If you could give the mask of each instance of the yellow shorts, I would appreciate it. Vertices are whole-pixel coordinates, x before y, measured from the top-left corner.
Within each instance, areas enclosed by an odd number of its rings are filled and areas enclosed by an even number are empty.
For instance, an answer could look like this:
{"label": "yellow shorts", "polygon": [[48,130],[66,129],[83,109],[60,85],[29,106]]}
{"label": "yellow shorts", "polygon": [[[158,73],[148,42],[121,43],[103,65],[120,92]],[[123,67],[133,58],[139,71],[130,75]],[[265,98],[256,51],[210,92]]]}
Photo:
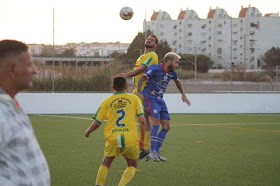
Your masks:
{"label": "yellow shorts", "polygon": [[114,157],[118,158],[120,154],[125,157],[131,159],[138,159],[140,151],[139,145],[131,147],[119,148],[115,146],[112,146],[105,144],[104,155],[107,157]]}

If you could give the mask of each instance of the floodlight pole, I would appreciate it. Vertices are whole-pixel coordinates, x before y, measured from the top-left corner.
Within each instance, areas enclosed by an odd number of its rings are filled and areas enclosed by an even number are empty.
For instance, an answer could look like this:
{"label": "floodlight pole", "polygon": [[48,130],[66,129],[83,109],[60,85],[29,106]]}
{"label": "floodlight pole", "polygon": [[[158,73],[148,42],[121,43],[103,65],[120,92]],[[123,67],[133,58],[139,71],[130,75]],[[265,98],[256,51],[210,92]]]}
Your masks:
{"label": "floodlight pole", "polygon": [[55,73],[54,68],[54,55],[55,51],[54,46],[54,23],[55,17],[54,19],[55,15],[55,11],[53,7],[53,56],[52,71],[52,91],[54,94],[54,77]]}
{"label": "floodlight pole", "polygon": [[146,12],[145,10],[145,14],[144,25],[144,42],[146,39]]}
{"label": "floodlight pole", "polygon": [[195,59],[194,63],[195,67],[195,81],[197,78],[197,44],[195,44]]}
{"label": "floodlight pole", "polygon": [[231,85],[230,88],[232,93],[232,81],[233,69],[232,54],[232,15],[231,17],[231,33],[230,37],[231,35],[230,43],[231,41],[230,46],[230,57],[231,61],[230,64],[231,68],[230,79]]}

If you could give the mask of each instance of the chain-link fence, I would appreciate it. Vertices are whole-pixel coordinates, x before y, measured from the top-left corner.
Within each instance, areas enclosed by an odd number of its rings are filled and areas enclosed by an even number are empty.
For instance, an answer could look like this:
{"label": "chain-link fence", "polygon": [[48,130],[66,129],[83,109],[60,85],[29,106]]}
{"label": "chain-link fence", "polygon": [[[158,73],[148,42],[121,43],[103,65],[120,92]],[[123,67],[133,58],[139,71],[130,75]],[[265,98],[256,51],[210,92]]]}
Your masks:
{"label": "chain-link fence", "polygon": [[[27,91],[46,92],[112,92],[111,86],[112,78],[121,73],[133,70],[134,66],[135,60],[117,60],[111,59],[105,63],[93,64],[87,63],[81,66],[68,64],[47,65],[38,64],[38,73],[34,79],[32,88]],[[178,76],[181,81],[186,92],[191,93],[199,93],[236,92],[245,92],[243,93],[257,92],[261,93],[270,92],[280,93],[280,71],[278,67],[272,68],[249,70],[245,70],[239,66],[233,66],[232,69],[202,69],[197,68],[197,72],[194,64],[190,63],[186,65],[181,65],[186,62],[182,62],[177,71]],[[166,92],[169,93],[178,93],[175,83],[171,81]],[[130,93],[134,87],[132,78],[128,78],[129,89]]]}

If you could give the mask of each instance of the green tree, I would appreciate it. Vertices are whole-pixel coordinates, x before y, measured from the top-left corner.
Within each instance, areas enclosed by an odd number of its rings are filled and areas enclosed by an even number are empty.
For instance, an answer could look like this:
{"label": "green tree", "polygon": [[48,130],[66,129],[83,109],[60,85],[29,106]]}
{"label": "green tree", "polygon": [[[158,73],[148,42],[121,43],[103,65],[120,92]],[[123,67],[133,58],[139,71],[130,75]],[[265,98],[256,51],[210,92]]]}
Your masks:
{"label": "green tree", "polygon": [[277,48],[273,47],[272,48],[268,50],[265,54],[262,59],[266,62],[267,67],[273,67],[273,68],[280,65],[280,49],[278,46]]}
{"label": "green tree", "polygon": [[67,49],[63,51],[60,55],[62,57],[75,57],[76,56],[75,53],[75,49],[73,48],[69,48],[71,49]]}
{"label": "green tree", "polygon": [[53,56],[53,52],[54,52],[55,57],[57,54],[57,52],[55,50],[53,51],[53,46],[51,45],[45,45],[43,48],[42,52],[41,52],[40,56],[45,57],[49,57]]}
{"label": "green tree", "polygon": [[[213,61],[211,61],[209,57],[204,55],[199,54],[198,56],[197,54],[197,72],[199,72],[203,73],[208,72],[208,69],[213,65]],[[182,54],[181,57],[182,57],[180,61],[180,67],[183,69],[194,70],[195,68],[195,55],[191,54]]]}
{"label": "green tree", "polygon": [[172,50],[170,47],[170,46],[167,41],[160,41],[157,46],[156,50],[154,51],[158,54],[158,58],[160,62],[163,62],[164,57],[166,53],[171,52]]}

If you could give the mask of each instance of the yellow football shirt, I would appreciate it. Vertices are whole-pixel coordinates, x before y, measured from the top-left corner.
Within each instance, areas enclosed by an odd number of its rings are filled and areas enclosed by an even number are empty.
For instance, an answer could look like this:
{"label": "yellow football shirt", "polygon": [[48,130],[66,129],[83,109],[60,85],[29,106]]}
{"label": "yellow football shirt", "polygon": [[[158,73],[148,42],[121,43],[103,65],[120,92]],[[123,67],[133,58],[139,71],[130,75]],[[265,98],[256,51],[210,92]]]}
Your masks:
{"label": "yellow football shirt", "polygon": [[[149,51],[139,57],[136,62],[134,69],[136,69],[140,67],[140,65],[144,65],[146,68],[153,64],[158,64],[158,55],[153,51]],[[133,77],[133,81],[135,86],[135,88],[133,92],[135,94],[137,93],[137,89],[136,89],[138,82],[138,81],[142,75],[145,73],[143,72],[139,74],[138,75]],[[141,90],[143,90],[146,84],[146,81],[144,81],[142,85]]]}
{"label": "yellow football shirt", "polygon": [[106,141],[106,144],[112,146],[116,146],[120,148],[129,147],[139,145],[139,138],[136,121],[136,116],[143,115],[143,108],[139,98],[132,94],[122,92],[120,93],[116,93],[110,96],[103,101],[97,112],[93,118],[97,122],[101,124],[106,118],[108,120],[104,128],[104,132]]}

